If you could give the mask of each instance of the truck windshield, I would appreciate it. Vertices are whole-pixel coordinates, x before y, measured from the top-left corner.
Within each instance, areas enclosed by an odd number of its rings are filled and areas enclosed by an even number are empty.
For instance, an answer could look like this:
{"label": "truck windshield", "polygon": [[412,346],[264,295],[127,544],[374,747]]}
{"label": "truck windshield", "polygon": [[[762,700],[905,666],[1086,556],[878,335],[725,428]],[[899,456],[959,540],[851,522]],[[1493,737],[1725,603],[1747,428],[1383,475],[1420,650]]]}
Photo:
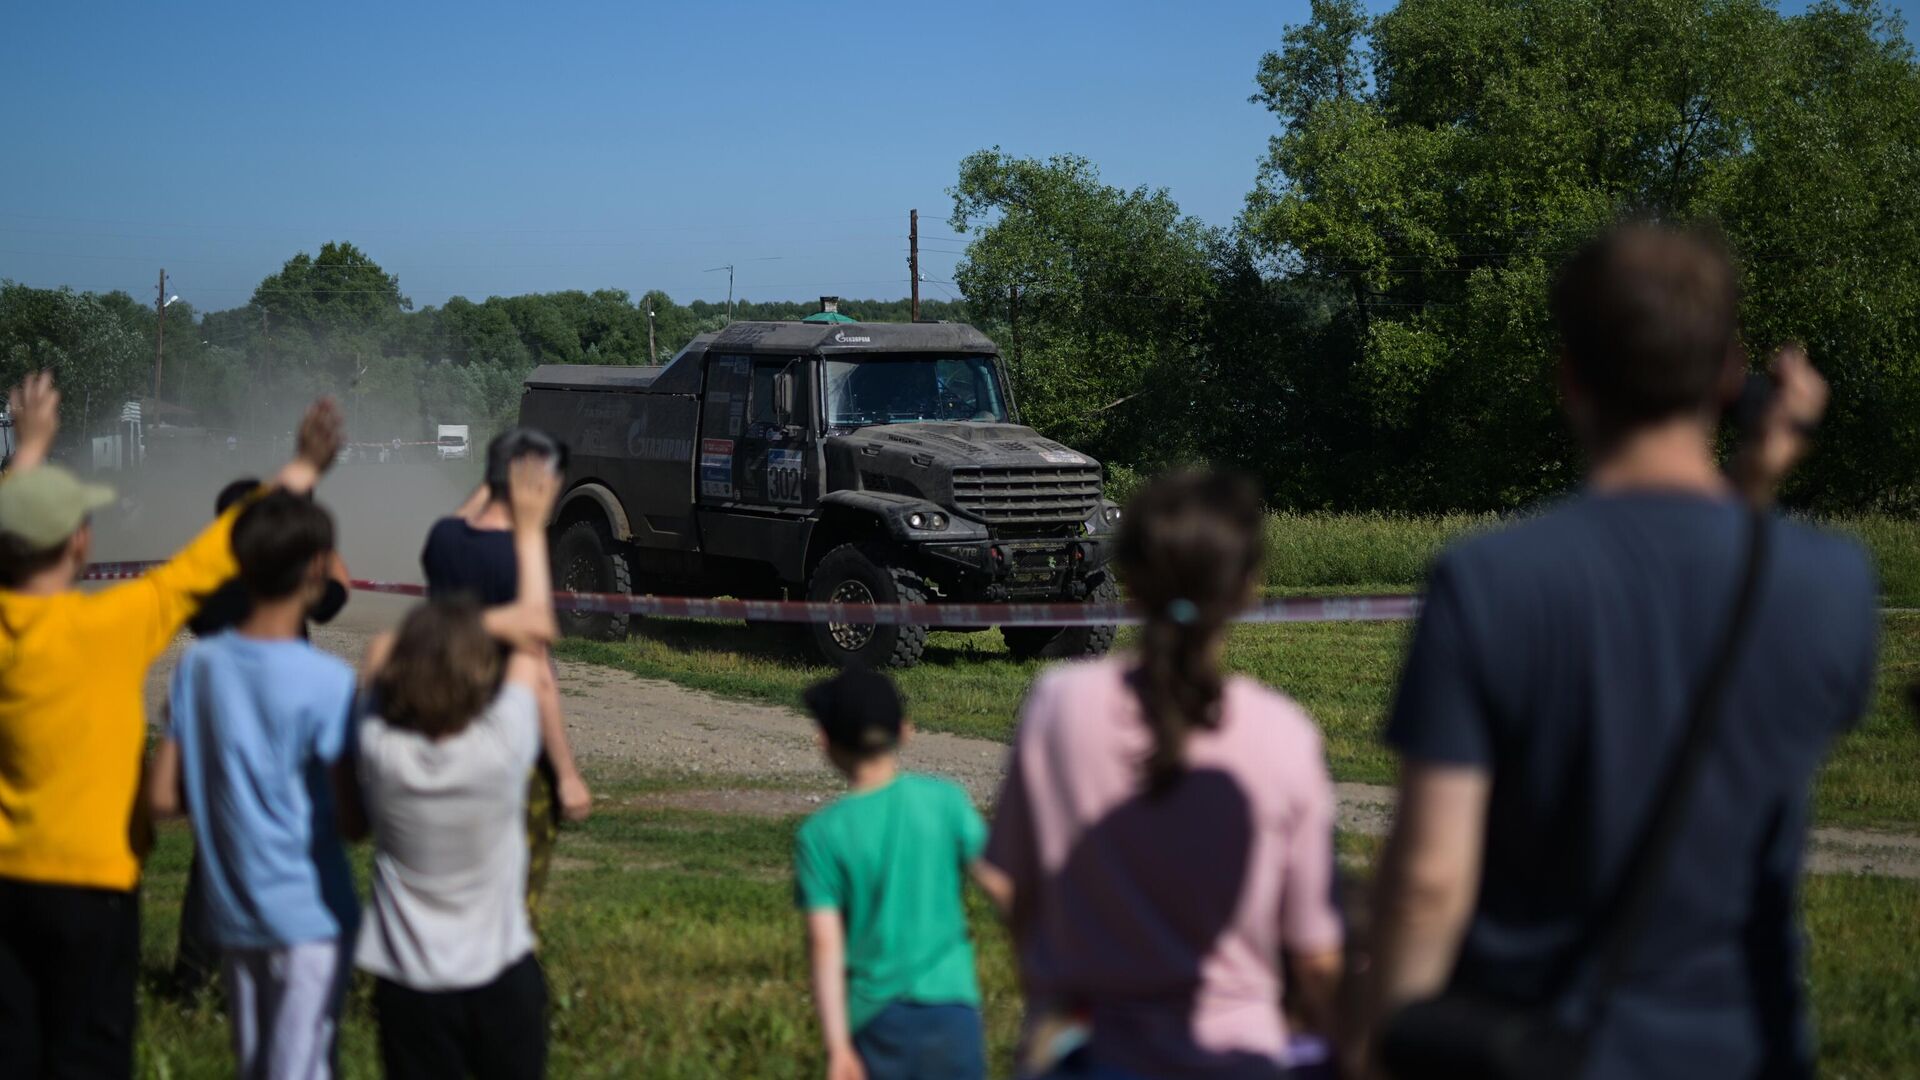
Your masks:
{"label": "truck windshield", "polygon": [[989,356],[902,356],[865,359],[830,359],[825,362],[828,428],[847,428],[878,424],[924,421],[1006,422],[1009,417],[997,367]]}

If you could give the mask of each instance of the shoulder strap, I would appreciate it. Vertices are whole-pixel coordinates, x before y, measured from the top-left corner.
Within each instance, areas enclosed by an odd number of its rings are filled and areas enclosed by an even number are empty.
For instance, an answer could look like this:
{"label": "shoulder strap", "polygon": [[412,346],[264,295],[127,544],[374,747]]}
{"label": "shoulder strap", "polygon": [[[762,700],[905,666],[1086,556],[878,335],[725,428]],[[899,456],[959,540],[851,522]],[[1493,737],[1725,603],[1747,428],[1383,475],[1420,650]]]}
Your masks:
{"label": "shoulder strap", "polygon": [[1623,980],[1632,955],[1652,916],[1654,902],[1671,863],[1687,808],[1709,756],[1722,703],[1745,640],[1750,636],[1752,614],[1767,560],[1771,532],[1769,514],[1761,508],[1750,510],[1745,562],[1721,640],[1693,696],[1689,721],[1619,890],[1598,923],[1595,932],[1598,960],[1591,989],[1589,1015],[1596,1024],[1609,998]]}

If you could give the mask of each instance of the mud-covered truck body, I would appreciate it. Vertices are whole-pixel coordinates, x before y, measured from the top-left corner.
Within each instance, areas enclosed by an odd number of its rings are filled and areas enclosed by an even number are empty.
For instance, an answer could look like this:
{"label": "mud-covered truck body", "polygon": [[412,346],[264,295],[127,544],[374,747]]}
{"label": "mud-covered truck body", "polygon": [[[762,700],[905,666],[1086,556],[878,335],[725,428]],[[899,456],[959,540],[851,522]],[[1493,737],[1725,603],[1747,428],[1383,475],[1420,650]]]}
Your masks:
{"label": "mud-covered truck body", "polygon": [[[555,513],[554,548],[557,587],[568,590],[871,602],[1115,599],[1117,593],[1108,566],[1120,510],[1102,496],[1101,464],[1019,424],[997,347],[972,327],[956,324],[846,324],[741,322],[697,339],[663,367],[542,366],[526,379],[520,420],[566,439],[572,450],[565,492]],[[820,624],[811,633],[823,654],[839,663],[902,667],[919,659],[928,627]],[[1001,632],[1016,655],[1057,657],[1100,653],[1112,645],[1113,627],[1005,627]],[[625,616],[581,613],[564,620],[570,633],[607,637],[625,634]]]}

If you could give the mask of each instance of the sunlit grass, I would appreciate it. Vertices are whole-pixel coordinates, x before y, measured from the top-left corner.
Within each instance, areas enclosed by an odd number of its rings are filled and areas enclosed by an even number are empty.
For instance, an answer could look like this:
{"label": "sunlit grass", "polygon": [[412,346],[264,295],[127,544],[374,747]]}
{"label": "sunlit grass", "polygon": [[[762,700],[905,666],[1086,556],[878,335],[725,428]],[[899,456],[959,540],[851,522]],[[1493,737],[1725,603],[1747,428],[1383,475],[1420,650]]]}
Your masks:
{"label": "sunlit grass", "polygon": [[[633,792],[679,786],[685,781],[636,784],[628,778],[602,781],[607,800],[587,825],[565,831],[541,921],[542,957],[553,992],[551,1075],[558,1077],[804,1077],[820,1075],[822,1067],[808,993],[800,922],[792,908],[788,859],[796,818],[770,820],[634,807]],[[1810,878],[1805,889],[1812,993],[1827,1075],[1848,1078],[1897,1077],[1920,1057],[1920,938],[1912,933],[1920,886],[1906,880]],[[146,971],[139,1072],[148,1077],[223,1077],[231,1075],[226,1022],[215,1000],[180,1005],[158,994],[159,975],[170,961],[189,844],[183,829],[165,828],[145,886],[143,963]],[[970,903],[996,1076],[1007,1073],[1021,1009],[1006,935],[976,896]],[[352,1079],[379,1075],[367,985],[362,978],[350,1000],[343,1030],[342,1074]],[[1375,844],[1343,836],[1340,849],[1361,876]]]}

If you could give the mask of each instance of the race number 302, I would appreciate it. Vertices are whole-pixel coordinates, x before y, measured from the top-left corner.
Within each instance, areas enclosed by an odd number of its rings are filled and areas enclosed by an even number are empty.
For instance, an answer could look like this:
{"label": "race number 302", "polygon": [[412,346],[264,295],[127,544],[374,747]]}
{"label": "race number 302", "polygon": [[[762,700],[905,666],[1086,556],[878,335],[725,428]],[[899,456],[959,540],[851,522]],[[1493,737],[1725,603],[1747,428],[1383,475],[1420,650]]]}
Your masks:
{"label": "race number 302", "polygon": [[802,503],[802,458],[799,451],[774,449],[767,453],[766,481],[769,500],[775,503],[795,505]]}

